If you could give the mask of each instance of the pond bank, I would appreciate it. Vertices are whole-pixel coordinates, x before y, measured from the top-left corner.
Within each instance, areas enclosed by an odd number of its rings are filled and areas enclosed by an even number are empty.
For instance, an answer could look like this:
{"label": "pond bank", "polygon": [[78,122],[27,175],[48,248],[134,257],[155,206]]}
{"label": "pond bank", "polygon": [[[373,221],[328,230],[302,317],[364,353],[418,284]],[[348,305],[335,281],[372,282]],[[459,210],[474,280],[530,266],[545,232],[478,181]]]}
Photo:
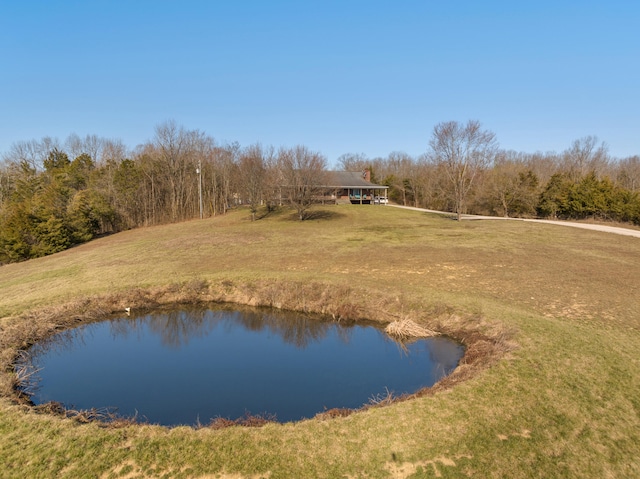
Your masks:
{"label": "pond bank", "polygon": [[[317,284],[310,284],[237,283],[228,281],[212,284],[202,281],[193,281],[185,284],[82,299],[59,306],[31,312],[19,317],[4,320],[0,330],[0,352],[1,356],[0,391],[2,395],[36,411],[30,404],[28,396],[20,393],[19,383],[21,378],[12,373],[12,365],[22,350],[65,329],[122,315],[126,307],[136,311],[145,311],[182,304],[234,303],[239,305],[262,306],[322,315],[341,323],[362,320],[374,321],[383,325],[399,318],[397,300],[381,296],[364,300],[356,289]],[[425,311],[404,312],[402,316],[416,323],[450,337],[464,344],[466,350],[458,368],[433,386],[398,399],[408,399],[451,387],[461,381],[467,379],[492,364],[513,347],[511,334],[481,326],[476,318],[465,318],[445,309],[444,311],[432,311],[433,317],[425,317]],[[69,416],[69,411],[49,407],[48,412]],[[84,422],[90,415],[84,411],[75,415]],[[304,297],[304,304],[300,304],[300,297]]]}

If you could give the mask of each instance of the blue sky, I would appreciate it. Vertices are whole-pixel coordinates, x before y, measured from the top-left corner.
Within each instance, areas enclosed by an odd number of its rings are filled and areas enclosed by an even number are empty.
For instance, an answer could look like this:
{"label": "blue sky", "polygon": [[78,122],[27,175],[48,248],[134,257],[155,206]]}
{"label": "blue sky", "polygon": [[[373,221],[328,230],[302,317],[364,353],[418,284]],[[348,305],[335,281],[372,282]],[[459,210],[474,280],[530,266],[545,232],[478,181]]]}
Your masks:
{"label": "blue sky", "polygon": [[502,148],[526,152],[563,151],[576,139],[592,134],[608,144],[612,156],[623,157],[640,154],[640,4],[637,0],[569,1],[374,1],[288,1],[104,0],[60,1],[0,0],[0,153],[8,151],[13,142],[52,136],[63,140],[71,133],[121,139],[130,148],[152,139],[155,125],[171,119],[189,129],[200,129],[221,142],[237,141],[244,146],[257,142],[278,147],[302,144],[325,155],[332,163],[343,153],[363,153],[372,158],[400,150],[416,156],[425,152],[434,126],[441,121],[474,119],[495,133]]}

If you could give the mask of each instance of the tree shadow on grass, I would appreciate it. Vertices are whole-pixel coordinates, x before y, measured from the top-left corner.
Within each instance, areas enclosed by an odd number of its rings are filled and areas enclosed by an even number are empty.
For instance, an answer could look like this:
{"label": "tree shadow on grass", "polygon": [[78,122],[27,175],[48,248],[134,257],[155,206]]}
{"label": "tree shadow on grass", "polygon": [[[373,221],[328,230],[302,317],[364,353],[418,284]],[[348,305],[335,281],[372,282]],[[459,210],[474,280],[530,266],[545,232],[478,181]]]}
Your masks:
{"label": "tree shadow on grass", "polygon": [[[270,218],[278,218],[282,220],[299,222],[300,220],[298,213],[291,209],[286,207],[277,207],[277,208],[270,210],[265,209],[259,212],[256,216],[256,220],[260,220]],[[304,214],[304,221],[313,220],[335,220],[346,216],[342,213],[318,209],[320,210],[306,211]]]}
{"label": "tree shadow on grass", "polygon": [[[339,213],[335,211],[319,210],[314,211],[308,211],[304,213],[304,218],[302,221],[316,220],[317,221],[331,221],[346,217],[343,213]],[[285,221],[295,221],[300,222],[300,217],[296,211],[291,211],[281,218]]]}
{"label": "tree shadow on grass", "polygon": [[258,211],[256,215],[256,220],[260,220],[270,218],[275,218],[283,216],[284,210],[280,207],[276,207],[271,209],[264,208]]}
{"label": "tree shadow on grass", "polygon": [[[304,214],[304,221],[311,220],[333,220],[345,217],[343,213],[333,211],[321,210],[317,210],[313,211],[309,211]],[[295,221],[300,221],[298,214],[294,213],[291,218],[297,220]]]}

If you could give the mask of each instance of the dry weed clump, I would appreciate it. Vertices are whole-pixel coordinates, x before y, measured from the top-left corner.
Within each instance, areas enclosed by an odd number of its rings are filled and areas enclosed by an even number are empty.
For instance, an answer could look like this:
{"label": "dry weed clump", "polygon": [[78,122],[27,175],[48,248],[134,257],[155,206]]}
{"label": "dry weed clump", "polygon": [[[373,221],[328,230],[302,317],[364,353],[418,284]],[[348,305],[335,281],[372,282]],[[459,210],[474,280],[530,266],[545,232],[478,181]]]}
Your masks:
{"label": "dry weed clump", "polygon": [[410,319],[404,318],[402,319],[393,321],[386,326],[385,331],[389,336],[400,341],[408,340],[414,338],[420,338],[433,337],[439,335],[439,333],[416,323],[416,322]]}
{"label": "dry weed clump", "polygon": [[94,408],[86,410],[78,410],[65,407],[61,402],[52,401],[44,404],[32,406],[30,409],[37,414],[48,414],[74,420],[80,423],[97,423],[110,428],[120,428],[143,423],[138,417],[125,417],[108,408]]}
{"label": "dry weed clump", "polygon": [[342,417],[346,417],[354,413],[356,410],[348,408],[332,408],[319,413],[314,416],[314,419],[323,420],[337,418]]}
{"label": "dry weed clump", "polygon": [[[278,309],[320,314],[341,322],[364,320],[386,323],[389,317],[399,318],[386,325],[386,333],[399,342],[442,334],[464,343],[466,350],[458,368],[434,386],[416,394],[420,395],[451,387],[493,364],[515,347],[512,342],[515,332],[506,330],[499,324],[489,324],[476,316],[453,314],[453,308],[443,305],[421,308],[419,304],[413,305],[411,310],[407,310],[407,300],[376,291],[361,291],[351,286],[316,283],[297,283],[280,280],[241,282],[226,280],[216,283],[197,280],[150,289],[139,289],[80,299],[63,304],[25,313],[19,317],[4,318],[0,325],[0,395],[11,398],[17,403],[30,406],[29,396],[22,385],[28,378],[16,367],[22,351],[35,343],[62,331],[82,324],[106,319],[125,314],[125,307],[135,312],[148,311],[176,304],[194,304],[233,303],[241,305],[274,307]],[[63,415],[82,421],[94,420],[107,421],[113,425],[128,424],[136,419],[119,418],[104,411],[66,411]],[[227,427],[231,425],[259,426],[273,419],[248,416],[237,420],[216,419],[208,426],[214,428]],[[322,418],[347,416],[347,411],[333,410],[318,414]],[[41,412],[59,413],[57,405],[36,409]],[[390,396],[377,402],[381,405],[403,399]]]}
{"label": "dry weed clump", "polygon": [[391,391],[387,388],[385,388],[385,393],[383,394],[381,393],[371,397],[369,401],[369,406],[382,406],[389,405],[399,400],[403,396],[397,396]]}
{"label": "dry weed clump", "polygon": [[261,427],[267,424],[277,422],[276,417],[269,415],[265,416],[259,415],[253,415],[248,413],[243,416],[234,420],[221,417],[214,418],[206,427],[210,429],[217,430],[235,426],[250,427]]}

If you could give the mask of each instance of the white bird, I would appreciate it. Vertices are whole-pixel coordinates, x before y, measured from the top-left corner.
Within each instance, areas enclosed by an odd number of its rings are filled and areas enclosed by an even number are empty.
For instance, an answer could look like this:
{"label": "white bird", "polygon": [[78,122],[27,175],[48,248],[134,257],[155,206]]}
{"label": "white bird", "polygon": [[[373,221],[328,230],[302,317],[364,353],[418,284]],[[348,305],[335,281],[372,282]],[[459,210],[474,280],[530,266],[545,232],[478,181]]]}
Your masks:
{"label": "white bird", "polygon": [[125,311],[127,315],[130,315],[131,308],[129,307],[125,307]]}

